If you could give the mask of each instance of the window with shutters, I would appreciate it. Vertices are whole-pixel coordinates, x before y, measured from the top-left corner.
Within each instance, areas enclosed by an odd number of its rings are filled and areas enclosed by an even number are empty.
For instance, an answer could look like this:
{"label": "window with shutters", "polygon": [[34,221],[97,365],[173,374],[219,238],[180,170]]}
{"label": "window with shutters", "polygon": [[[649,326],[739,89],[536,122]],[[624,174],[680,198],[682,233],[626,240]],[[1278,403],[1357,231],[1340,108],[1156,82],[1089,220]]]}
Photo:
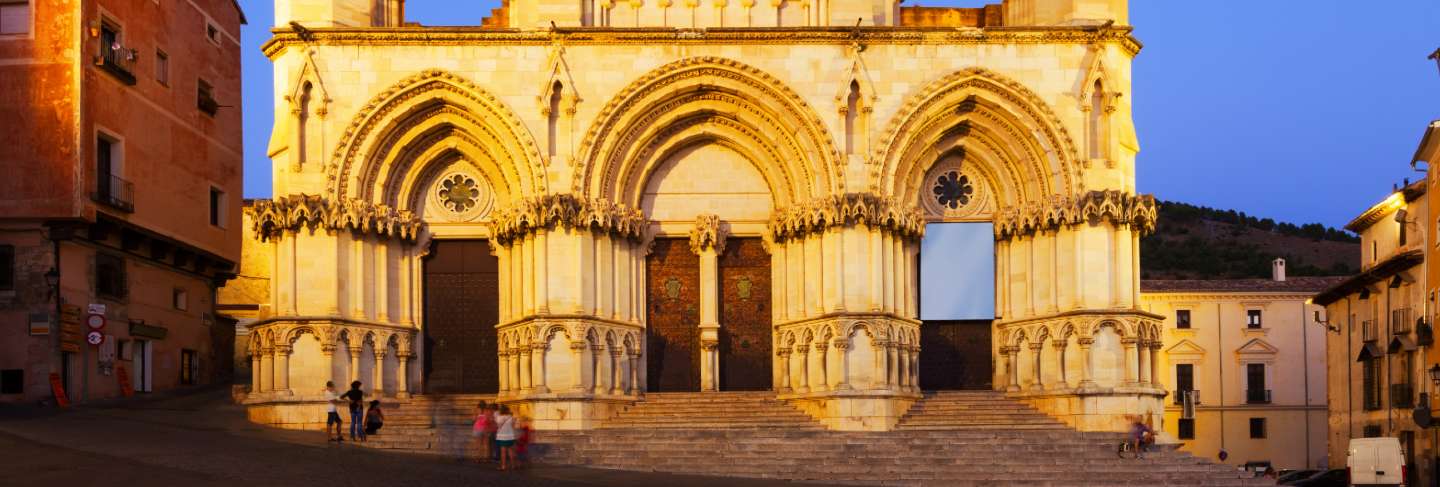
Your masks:
{"label": "window with shutters", "polygon": [[1176,328],[1181,329],[1187,329],[1191,328],[1191,310],[1176,310]]}
{"label": "window with shutters", "polygon": [[108,254],[97,253],[95,260],[95,286],[97,295],[114,299],[123,299],[127,293],[127,284],[125,263],[122,258]]}
{"label": "window with shutters", "polygon": [[31,28],[31,2],[27,0],[0,0],[0,36],[23,36],[29,33]]}
{"label": "window with shutters", "polygon": [[1266,424],[1266,418],[1250,418],[1249,420],[1250,438],[1255,439],[1264,439],[1267,437]]}

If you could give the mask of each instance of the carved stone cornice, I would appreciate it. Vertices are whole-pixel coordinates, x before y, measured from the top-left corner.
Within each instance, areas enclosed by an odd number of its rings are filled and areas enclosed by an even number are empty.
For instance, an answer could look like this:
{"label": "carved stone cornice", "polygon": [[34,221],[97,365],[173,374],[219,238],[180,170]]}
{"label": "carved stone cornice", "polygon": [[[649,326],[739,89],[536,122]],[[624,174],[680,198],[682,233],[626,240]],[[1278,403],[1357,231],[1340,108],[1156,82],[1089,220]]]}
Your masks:
{"label": "carved stone cornice", "polygon": [[894,200],[867,193],[849,193],[842,195],[829,196],[774,211],[767,229],[771,240],[775,242],[781,242],[823,232],[831,228],[863,224],[873,228],[879,228],[909,240],[918,240],[924,236],[925,220],[922,211],[917,207],[903,207]]}
{"label": "carved stone cornice", "polygon": [[289,46],[326,45],[383,45],[468,46],[489,44],[502,45],[550,45],[555,34],[564,34],[567,46],[594,44],[834,44],[838,45],[867,44],[1072,44],[1118,43],[1131,56],[1138,54],[1143,45],[1133,36],[1131,27],[1096,28],[1085,26],[1042,26],[1008,27],[998,29],[919,27],[864,27],[836,26],[753,29],[713,27],[698,31],[677,29],[649,28],[569,27],[546,31],[461,27],[429,27],[418,29],[412,27],[308,28],[304,39],[294,30],[277,30],[261,49],[271,60]]}
{"label": "carved stone cornice", "polygon": [[689,231],[689,241],[692,252],[698,255],[707,248],[713,249],[717,255],[724,252],[726,236],[726,232],[718,215],[710,214],[697,215],[695,227]]}
{"label": "carved stone cornice", "polygon": [[412,212],[356,200],[338,201],[318,195],[297,194],[268,200],[257,200],[245,210],[252,217],[254,234],[262,241],[282,236],[285,232],[314,231],[318,230],[331,231],[344,230],[400,239],[412,243],[416,241],[424,227],[423,221]]}
{"label": "carved stone cornice", "polygon": [[1128,225],[1140,232],[1142,236],[1154,232],[1157,216],[1157,209],[1153,195],[1135,195],[1116,190],[1090,191],[1076,198],[1057,196],[1047,201],[1000,208],[995,217],[995,233],[997,240],[1005,240],[1019,236],[1056,230],[1062,227],[1094,221],[1106,221],[1116,225]]}
{"label": "carved stone cornice", "polygon": [[592,200],[568,194],[556,194],[527,198],[497,209],[493,215],[493,228],[495,239],[504,245],[540,230],[560,227],[604,233],[637,241],[643,240],[647,223],[645,216],[640,210],[604,200]]}

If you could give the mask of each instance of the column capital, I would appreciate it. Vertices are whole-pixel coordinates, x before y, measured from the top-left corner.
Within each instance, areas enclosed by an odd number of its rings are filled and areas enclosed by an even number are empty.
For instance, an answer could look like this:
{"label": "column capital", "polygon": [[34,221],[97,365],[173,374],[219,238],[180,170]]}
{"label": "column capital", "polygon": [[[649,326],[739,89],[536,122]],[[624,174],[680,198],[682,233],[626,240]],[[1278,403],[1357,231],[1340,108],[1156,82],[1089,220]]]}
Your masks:
{"label": "column capital", "polygon": [[1121,344],[1128,347],[1132,347],[1137,345],[1141,341],[1137,338],[1131,337],[1127,337],[1120,340]]}
{"label": "column capital", "polygon": [[273,347],[273,352],[279,354],[288,355],[293,352],[293,346],[289,344],[278,344]]}
{"label": "column capital", "polygon": [[689,239],[691,251],[698,255],[707,250],[712,250],[717,254],[723,253],[727,231],[726,225],[722,223],[718,215],[710,214],[701,214],[696,217],[695,226],[690,230]]}
{"label": "column capital", "polygon": [[1083,348],[1089,348],[1094,342],[1094,338],[1085,337],[1077,339],[1078,345]]}
{"label": "column capital", "polygon": [[703,350],[708,351],[713,351],[718,349],[719,344],[719,340],[702,340],[700,344]]}
{"label": "column capital", "polygon": [[849,339],[843,338],[836,338],[831,345],[838,350],[849,350],[851,347],[851,343]]}

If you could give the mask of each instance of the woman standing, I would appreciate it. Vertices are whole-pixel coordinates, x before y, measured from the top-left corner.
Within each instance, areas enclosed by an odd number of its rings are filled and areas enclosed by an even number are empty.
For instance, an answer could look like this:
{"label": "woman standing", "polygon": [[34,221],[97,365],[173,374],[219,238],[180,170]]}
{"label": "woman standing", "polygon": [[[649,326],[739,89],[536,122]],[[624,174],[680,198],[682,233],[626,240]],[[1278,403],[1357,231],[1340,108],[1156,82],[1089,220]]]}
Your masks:
{"label": "woman standing", "polygon": [[510,470],[516,466],[515,449],[516,432],[515,417],[511,415],[508,406],[501,405],[498,412],[494,418],[496,425],[496,442],[501,452],[501,463],[500,470]]}
{"label": "woman standing", "polygon": [[474,441],[478,443],[476,463],[485,463],[489,461],[491,457],[491,440],[490,436],[494,430],[493,417],[490,406],[482,400],[477,406],[474,420],[472,433]]}

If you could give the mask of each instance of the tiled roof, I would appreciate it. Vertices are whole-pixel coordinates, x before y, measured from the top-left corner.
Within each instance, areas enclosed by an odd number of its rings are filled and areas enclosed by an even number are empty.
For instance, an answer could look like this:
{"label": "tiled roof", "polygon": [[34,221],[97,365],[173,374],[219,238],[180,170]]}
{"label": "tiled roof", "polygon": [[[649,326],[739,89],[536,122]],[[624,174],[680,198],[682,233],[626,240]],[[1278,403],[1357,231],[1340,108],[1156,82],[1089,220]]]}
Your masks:
{"label": "tiled roof", "polygon": [[1205,292],[1268,293],[1316,293],[1345,280],[1347,276],[1334,276],[1332,277],[1290,277],[1283,281],[1275,281],[1271,279],[1228,279],[1206,280],[1141,280],[1141,291],[1145,293]]}

